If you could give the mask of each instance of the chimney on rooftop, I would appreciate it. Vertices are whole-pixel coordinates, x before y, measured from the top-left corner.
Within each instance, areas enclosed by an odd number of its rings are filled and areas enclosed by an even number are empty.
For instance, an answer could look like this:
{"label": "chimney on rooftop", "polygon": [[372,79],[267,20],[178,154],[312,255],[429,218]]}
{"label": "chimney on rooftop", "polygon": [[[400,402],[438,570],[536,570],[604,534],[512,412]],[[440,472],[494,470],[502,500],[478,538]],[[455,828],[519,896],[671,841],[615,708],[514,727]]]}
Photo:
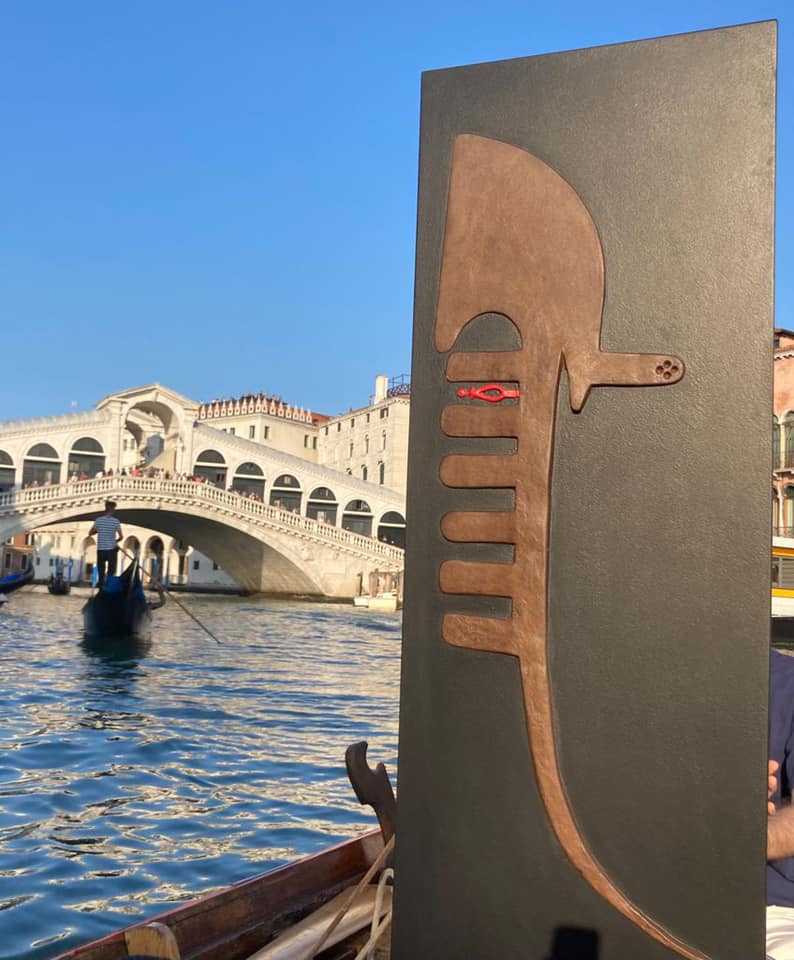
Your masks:
{"label": "chimney on rooftop", "polygon": [[375,389],[374,402],[377,403],[386,399],[388,391],[388,377],[385,375],[377,375],[375,382]]}

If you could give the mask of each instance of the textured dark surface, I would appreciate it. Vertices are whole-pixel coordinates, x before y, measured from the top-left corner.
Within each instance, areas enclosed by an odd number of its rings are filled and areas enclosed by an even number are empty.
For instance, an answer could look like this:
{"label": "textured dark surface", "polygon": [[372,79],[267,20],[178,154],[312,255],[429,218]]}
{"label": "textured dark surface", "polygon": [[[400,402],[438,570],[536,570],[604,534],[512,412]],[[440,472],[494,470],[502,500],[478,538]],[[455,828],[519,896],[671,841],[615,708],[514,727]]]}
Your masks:
{"label": "textured dark surface", "polygon": [[[587,887],[556,845],[539,800],[529,754],[517,665],[512,657],[447,647],[440,636],[444,612],[506,613],[505,600],[440,595],[439,564],[448,559],[510,560],[505,547],[452,545],[439,532],[440,517],[449,510],[509,508],[510,492],[451,491],[440,484],[437,467],[445,453],[510,449],[510,441],[450,440],[439,429],[441,409],[456,398],[433,338],[452,142],[457,133],[476,133],[520,146],[555,168],[581,196],[595,220],[604,250],[607,289],[602,344],[605,350],[668,352],[684,357],[688,375],[667,391],[598,388],[579,415],[570,412],[563,378],[554,463],[550,569],[550,656],[560,764],[580,830],[611,877],[646,914],[685,942],[720,960],[763,957],[764,793],[769,599],[769,490],[771,375],[775,27],[769,23],[591,50],[435,72],[424,77],[409,482],[410,527],[404,623],[395,956],[399,960],[438,958],[617,960],[676,956],[627,922]],[[468,349],[510,349],[505,324],[486,316],[464,331]]]}

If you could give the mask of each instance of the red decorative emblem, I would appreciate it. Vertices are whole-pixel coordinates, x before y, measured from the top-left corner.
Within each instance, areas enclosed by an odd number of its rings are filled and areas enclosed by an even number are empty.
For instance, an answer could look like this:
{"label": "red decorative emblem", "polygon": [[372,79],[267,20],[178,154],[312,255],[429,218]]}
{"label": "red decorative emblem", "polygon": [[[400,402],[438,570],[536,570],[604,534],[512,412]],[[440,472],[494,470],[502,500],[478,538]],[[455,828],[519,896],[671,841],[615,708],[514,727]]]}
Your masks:
{"label": "red decorative emblem", "polygon": [[458,398],[466,398],[482,400],[493,403],[497,403],[507,399],[514,399],[519,397],[520,393],[519,389],[509,389],[497,384],[492,383],[486,385],[468,388],[460,388],[457,392]]}

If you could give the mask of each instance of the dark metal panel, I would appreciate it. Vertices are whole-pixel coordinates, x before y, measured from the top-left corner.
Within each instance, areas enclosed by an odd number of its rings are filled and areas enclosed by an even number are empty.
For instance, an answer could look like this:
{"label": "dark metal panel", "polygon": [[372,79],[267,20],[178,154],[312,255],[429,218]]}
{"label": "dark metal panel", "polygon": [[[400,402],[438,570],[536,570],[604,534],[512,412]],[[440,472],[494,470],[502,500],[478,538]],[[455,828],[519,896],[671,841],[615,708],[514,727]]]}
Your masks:
{"label": "dark metal panel", "polygon": [[[458,134],[473,134],[518,146],[552,168],[579,194],[594,220],[603,250],[606,286],[601,349],[619,353],[667,353],[684,358],[686,376],[668,390],[594,387],[580,413],[571,412],[565,373],[559,394],[554,445],[548,603],[548,650],[557,758],[577,827],[605,873],[643,913],[696,952],[726,960],[763,956],[764,800],[769,602],[769,512],[773,228],[775,24],[763,24],[431,73],[423,83],[402,702],[394,955],[399,960],[438,958],[618,960],[677,956],[612,907],[583,880],[553,835],[532,765],[518,662],[515,657],[450,646],[441,637],[445,613],[510,616],[509,599],[441,594],[440,566],[450,560],[512,563],[509,545],[451,543],[441,534],[441,518],[450,511],[511,510],[512,492],[447,488],[438,475],[445,455],[478,452],[511,453],[516,441],[449,437],[441,431],[442,408],[460,403],[434,339],[453,143]],[[515,334],[505,322],[487,315],[466,328],[456,350],[514,350]]]}

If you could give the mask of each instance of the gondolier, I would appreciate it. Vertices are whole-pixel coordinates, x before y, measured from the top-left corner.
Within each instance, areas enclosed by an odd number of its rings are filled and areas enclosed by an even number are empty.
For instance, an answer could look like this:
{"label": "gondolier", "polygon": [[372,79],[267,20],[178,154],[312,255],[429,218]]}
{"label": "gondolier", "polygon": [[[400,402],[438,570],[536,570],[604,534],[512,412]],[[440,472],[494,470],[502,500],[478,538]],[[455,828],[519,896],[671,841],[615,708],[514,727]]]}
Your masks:
{"label": "gondolier", "polygon": [[97,535],[97,563],[98,585],[101,586],[108,575],[112,576],[116,574],[117,563],[118,543],[123,537],[120,522],[114,515],[117,504],[109,499],[105,504],[105,513],[98,517],[91,529],[88,536]]}

